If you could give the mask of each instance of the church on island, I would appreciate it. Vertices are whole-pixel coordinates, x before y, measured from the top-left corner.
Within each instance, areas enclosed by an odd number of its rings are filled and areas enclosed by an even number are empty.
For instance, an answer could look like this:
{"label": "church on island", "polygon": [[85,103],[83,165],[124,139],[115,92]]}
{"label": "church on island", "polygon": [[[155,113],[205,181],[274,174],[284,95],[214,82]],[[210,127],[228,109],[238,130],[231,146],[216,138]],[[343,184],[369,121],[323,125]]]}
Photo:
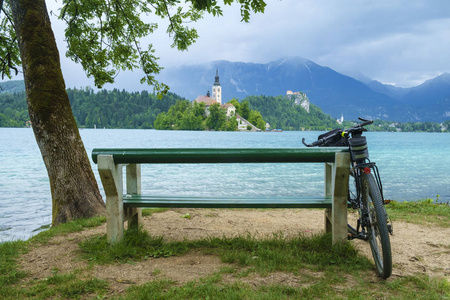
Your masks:
{"label": "church on island", "polygon": [[233,104],[229,103],[222,104],[222,90],[219,79],[218,70],[216,69],[215,81],[212,87],[212,96],[209,90],[206,95],[199,95],[194,101],[198,103],[205,103],[205,111],[207,116],[209,113],[209,107],[214,104],[219,104],[221,108],[225,109],[227,118],[231,118],[231,117],[235,116],[238,123],[238,130],[243,131],[247,131],[251,127],[251,131],[261,131],[258,128],[246,120],[236,113],[236,109]]}

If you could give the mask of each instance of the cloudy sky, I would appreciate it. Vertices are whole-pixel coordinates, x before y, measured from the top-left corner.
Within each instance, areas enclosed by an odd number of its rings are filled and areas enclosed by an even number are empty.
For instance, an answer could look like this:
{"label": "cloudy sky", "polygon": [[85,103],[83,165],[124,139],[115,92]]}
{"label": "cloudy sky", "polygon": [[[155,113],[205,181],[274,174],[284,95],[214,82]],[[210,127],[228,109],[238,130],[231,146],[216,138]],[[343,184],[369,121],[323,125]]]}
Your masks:
{"label": "cloudy sky", "polygon": [[[265,63],[285,57],[296,56],[306,58],[345,74],[362,74],[376,80],[402,87],[414,86],[450,70],[450,1],[446,0],[303,0],[267,0],[266,13],[251,16],[250,24],[242,23],[238,6],[224,7],[224,17],[205,16],[202,20],[192,25],[197,28],[200,38],[188,51],[180,52],[170,47],[171,42],[165,33],[165,25],[161,25],[159,31],[146,41],[154,44],[162,66],[199,63],[220,60]],[[93,85],[93,80],[87,80],[81,68],[64,57],[63,24],[51,16],[53,26],[62,58],[63,70],[68,87]],[[136,82],[140,76],[139,72],[119,74],[117,83],[106,87],[140,89]],[[47,0],[48,9],[55,11],[62,0]]]}

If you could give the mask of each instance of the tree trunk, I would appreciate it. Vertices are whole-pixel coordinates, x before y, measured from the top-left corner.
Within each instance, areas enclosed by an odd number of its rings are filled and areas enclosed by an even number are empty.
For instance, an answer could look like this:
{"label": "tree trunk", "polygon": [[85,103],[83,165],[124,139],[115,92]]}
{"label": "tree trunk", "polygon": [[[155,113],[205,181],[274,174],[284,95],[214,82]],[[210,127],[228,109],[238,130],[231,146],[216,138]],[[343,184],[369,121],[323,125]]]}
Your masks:
{"label": "tree trunk", "polygon": [[94,176],[71,109],[61,70],[59,55],[46,7],[45,0],[11,0],[11,8],[22,61],[28,109],[36,140],[42,155],[49,176],[52,198],[52,225],[63,223],[76,219],[104,214],[105,206],[101,196]]}

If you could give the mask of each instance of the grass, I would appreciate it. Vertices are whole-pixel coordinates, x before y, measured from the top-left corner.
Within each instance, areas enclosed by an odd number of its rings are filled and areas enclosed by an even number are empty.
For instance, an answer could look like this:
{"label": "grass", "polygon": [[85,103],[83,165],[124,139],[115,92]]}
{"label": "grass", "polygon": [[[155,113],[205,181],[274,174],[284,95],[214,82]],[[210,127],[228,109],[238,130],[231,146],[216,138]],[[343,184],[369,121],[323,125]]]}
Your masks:
{"label": "grass", "polygon": [[57,273],[42,280],[32,282],[29,288],[21,291],[21,296],[28,297],[35,297],[44,299],[49,298],[53,298],[76,299],[86,295],[95,294],[103,295],[107,291],[108,283],[105,281],[94,278],[82,279],[78,278],[76,274],[72,273],[68,274],[59,274]]}
{"label": "grass", "polygon": [[[78,258],[89,262],[89,267],[64,273],[54,270],[50,276],[42,279],[34,279],[21,269],[17,262],[18,258],[32,248],[48,243],[53,236],[65,235],[104,223],[106,218],[95,218],[86,220],[79,220],[49,229],[26,241],[5,242],[0,244],[0,299],[53,299],[57,298],[70,299],[261,299],[302,299],[306,298],[331,299],[383,299],[387,298],[400,299],[450,299],[450,285],[448,279],[434,278],[420,274],[386,280],[374,280],[374,267],[372,262],[358,254],[357,250],[349,243],[332,247],[329,235],[302,236],[286,239],[281,233],[262,239],[246,236],[231,238],[211,238],[193,241],[165,242],[162,237],[153,237],[141,230],[127,231],[123,242],[110,247],[107,243],[105,235],[88,238],[79,244],[80,250]],[[92,274],[93,267],[100,268],[104,265],[135,264],[145,260],[184,255],[194,252],[218,256],[226,266],[214,273],[183,284],[169,280],[164,277],[164,269],[154,269],[152,273],[156,280],[140,285],[131,285],[120,294],[114,294],[110,282],[95,278]],[[434,201],[428,199],[422,201],[405,203],[393,202],[386,207],[392,219],[421,224],[432,224],[443,227],[449,227],[450,209],[449,204],[438,204]],[[293,280],[293,283],[271,283],[270,279],[280,273]],[[150,210],[144,209],[143,214],[147,216],[167,209]]]}
{"label": "grass", "polygon": [[98,226],[106,221],[106,217],[98,217],[87,219],[81,219],[54,227],[40,233],[27,241],[16,241],[0,243],[0,299],[47,298],[53,298],[62,296],[64,298],[78,298],[85,294],[100,293],[105,290],[107,283],[94,278],[82,279],[75,274],[57,274],[57,271],[50,277],[36,281],[31,280],[24,286],[20,283],[27,278],[27,273],[21,270],[17,264],[17,258],[22,254],[27,252],[32,247],[37,247],[42,244],[46,244],[53,237],[59,235],[66,235],[73,232],[81,231],[87,228]]}
{"label": "grass", "polygon": [[450,228],[450,205],[447,203],[439,203],[437,198],[435,202],[433,199],[425,199],[415,202],[401,202],[393,201],[388,205],[386,207],[387,212],[392,219],[393,220],[402,220],[407,222],[421,225],[428,224],[439,226],[445,228]]}
{"label": "grass", "polygon": [[449,290],[443,281],[431,280],[427,277],[422,275],[415,277],[406,277],[376,284],[364,280],[359,282],[356,278],[352,278],[356,284],[350,288],[344,289],[342,285],[330,283],[326,277],[315,278],[304,283],[304,287],[294,287],[280,284],[252,285],[238,281],[224,282],[222,277],[216,274],[197,281],[192,281],[180,286],[169,280],[162,280],[150,282],[143,285],[129,288],[126,294],[118,299],[130,300],[139,299],[259,299],[381,299],[391,298],[396,299],[446,299]]}
{"label": "grass", "polygon": [[22,279],[26,277],[26,273],[18,269],[16,261],[19,255],[25,252],[27,248],[27,242],[19,241],[12,242],[5,242],[0,244],[0,295],[2,295],[5,289],[9,286],[17,283]]}
{"label": "grass", "polygon": [[95,217],[87,219],[80,219],[67,223],[59,225],[60,226],[51,227],[50,230],[43,231],[36,235],[29,240],[36,243],[46,244],[52,237],[60,235],[66,235],[70,233],[84,230],[85,228],[89,228],[98,226],[105,222],[106,222],[106,217]]}
{"label": "grass", "polygon": [[79,244],[84,259],[96,264],[126,263],[130,261],[178,255],[183,255],[192,250],[201,251],[206,254],[218,255],[224,263],[237,264],[243,267],[251,267],[259,273],[266,274],[276,271],[295,272],[306,267],[316,270],[322,270],[338,268],[347,271],[369,269],[373,266],[365,257],[359,255],[356,249],[349,243],[333,246],[331,244],[331,235],[325,234],[308,237],[303,236],[287,239],[280,234],[261,240],[250,236],[230,238],[211,238],[193,241],[171,242],[164,242],[162,237],[152,237],[147,232],[140,230],[127,230],[123,241],[109,246],[104,235],[90,238]]}
{"label": "grass", "polygon": [[144,208],[146,209],[142,209],[142,216],[150,216],[155,213],[157,213],[164,212],[168,210],[168,208]]}

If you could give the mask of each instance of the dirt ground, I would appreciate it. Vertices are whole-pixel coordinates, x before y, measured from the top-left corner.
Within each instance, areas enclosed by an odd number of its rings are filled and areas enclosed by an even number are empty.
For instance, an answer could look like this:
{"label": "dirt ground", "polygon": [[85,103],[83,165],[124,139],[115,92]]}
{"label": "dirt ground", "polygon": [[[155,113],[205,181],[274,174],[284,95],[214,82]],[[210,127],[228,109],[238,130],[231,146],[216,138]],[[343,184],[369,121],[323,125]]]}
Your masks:
{"label": "dirt ground", "polygon": [[[75,269],[85,269],[91,275],[108,281],[115,293],[121,293],[132,284],[140,284],[157,279],[165,278],[173,280],[180,284],[212,274],[225,266],[216,256],[192,252],[186,255],[159,259],[150,259],[132,264],[118,264],[103,266],[96,266],[92,269],[87,269],[87,262],[76,259],[75,251],[77,251],[79,242],[89,236],[106,233],[106,223],[98,227],[79,232],[53,238],[48,244],[34,248],[28,253],[23,255],[20,263],[22,268],[30,273],[28,279],[41,279],[52,275],[52,270],[57,270],[61,273],[70,272]],[[226,237],[249,234],[261,237],[281,232],[287,236],[295,236],[299,233],[312,234],[324,231],[324,211],[311,209],[250,210],[174,209],[144,217],[144,229],[154,236],[163,236],[167,240],[197,239],[211,236]],[[450,282],[450,228],[429,227],[397,221],[394,225],[394,234],[391,239],[393,262],[393,278],[421,273],[445,278]],[[281,273],[273,273],[268,277],[250,276],[240,280],[255,285],[277,283],[295,286],[301,285],[301,279],[293,275]],[[371,258],[370,247],[365,241],[353,240],[363,254]],[[380,280],[373,271],[373,281]],[[313,274],[310,270],[308,275],[320,276],[320,273]],[[183,218],[184,214],[189,214],[191,218]]]}

